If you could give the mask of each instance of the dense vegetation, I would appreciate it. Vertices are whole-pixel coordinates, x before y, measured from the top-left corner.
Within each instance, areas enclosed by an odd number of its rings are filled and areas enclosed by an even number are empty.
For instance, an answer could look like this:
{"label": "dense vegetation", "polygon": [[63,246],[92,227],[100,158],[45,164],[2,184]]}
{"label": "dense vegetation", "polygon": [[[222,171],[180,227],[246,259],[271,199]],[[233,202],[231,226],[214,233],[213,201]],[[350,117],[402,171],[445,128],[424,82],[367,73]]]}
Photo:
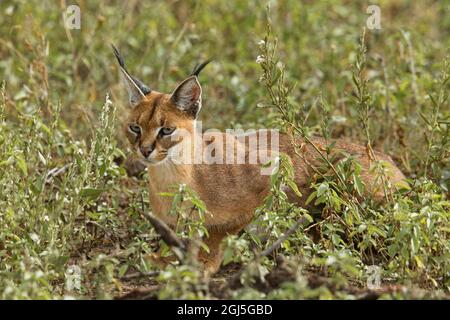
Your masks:
{"label": "dense vegetation", "polygon": [[[449,155],[450,3],[443,1],[380,0],[382,30],[364,30],[368,16],[365,1],[269,1],[270,11],[262,1],[77,1],[81,9],[81,30],[65,29],[63,21],[64,1],[0,1],[0,271],[0,299],[117,298],[272,298],[279,299],[448,298],[450,293]],[[204,95],[201,119],[207,129],[275,127],[306,138],[316,134],[331,138],[345,138],[388,153],[410,180],[399,193],[385,185],[387,202],[381,206],[356,196],[362,192],[357,161],[348,157],[331,168],[326,159],[311,184],[315,191],[309,201],[320,209],[308,211],[288,203],[282,185],[291,185],[292,169],[284,157],[272,178],[272,194],[257,212],[255,226],[226,240],[223,270],[211,280],[202,279],[194,260],[160,270],[152,265],[150,257],[162,243],[143,213],[149,210],[145,172],[132,177],[127,144],[121,129],[127,110],[117,68],[109,44],[113,43],[123,50],[131,72],[159,91],[169,92],[200,62],[215,55],[216,59],[201,75]],[[187,228],[178,236],[190,239],[203,232],[202,226],[186,220]],[[201,200],[185,189],[174,197],[190,201],[200,211],[204,210]],[[366,287],[376,272],[381,276],[380,288]],[[383,180],[383,163],[375,161],[373,171]],[[67,284],[73,273],[80,276],[80,287]],[[281,247],[264,252],[282,237]],[[308,223],[292,228],[301,216]]]}

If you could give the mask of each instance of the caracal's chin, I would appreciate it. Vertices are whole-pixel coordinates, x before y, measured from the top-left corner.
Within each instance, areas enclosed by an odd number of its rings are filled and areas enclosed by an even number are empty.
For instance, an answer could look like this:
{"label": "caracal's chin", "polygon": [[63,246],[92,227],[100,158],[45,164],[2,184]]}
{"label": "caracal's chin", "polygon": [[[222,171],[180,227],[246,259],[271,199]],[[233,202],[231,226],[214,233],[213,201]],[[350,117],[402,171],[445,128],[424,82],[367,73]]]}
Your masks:
{"label": "caracal's chin", "polygon": [[156,165],[164,163],[167,160],[168,156],[163,156],[149,157],[147,158],[143,156],[140,152],[137,152],[138,156],[140,161],[147,166]]}

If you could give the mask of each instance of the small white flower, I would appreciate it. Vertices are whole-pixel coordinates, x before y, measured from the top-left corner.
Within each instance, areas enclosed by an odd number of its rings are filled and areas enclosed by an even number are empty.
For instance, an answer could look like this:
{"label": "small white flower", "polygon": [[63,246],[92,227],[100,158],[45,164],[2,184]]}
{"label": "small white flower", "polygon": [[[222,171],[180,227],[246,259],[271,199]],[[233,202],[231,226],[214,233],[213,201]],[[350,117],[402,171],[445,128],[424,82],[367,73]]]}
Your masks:
{"label": "small white flower", "polygon": [[256,61],[256,63],[260,64],[264,62],[265,61],[265,57],[262,55],[258,55]]}
{"label": "small white flower", "polygon": [[31,241],[32,239],[35,243],[39,244],[40,243],[40,239],[38,235],[35,233],[31,233],[30,235]]}

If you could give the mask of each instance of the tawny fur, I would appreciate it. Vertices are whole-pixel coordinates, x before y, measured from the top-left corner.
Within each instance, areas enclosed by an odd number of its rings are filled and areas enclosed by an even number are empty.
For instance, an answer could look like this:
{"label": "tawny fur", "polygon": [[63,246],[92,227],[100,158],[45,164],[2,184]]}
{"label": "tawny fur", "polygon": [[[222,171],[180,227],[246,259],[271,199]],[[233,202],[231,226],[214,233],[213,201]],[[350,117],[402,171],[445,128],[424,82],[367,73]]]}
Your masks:
{"label": "tawny fur", "polygon": [[[206,272],[210,274],[218,270],[222,260],[221,241],[228,235],[237,233],[250,223],[254,215],[255,209],[261,205],[269,192],[269,182],[270,176],[261,174],[261,165],[239,164],[175,164],[166,156],[173,143],[164,139],[157,139],[157,127],[174,127],[187,130],[193,138],[195,131],[195,118],[178,109],[170,99],[170,95],[152,91],[138,104],[132,110],[125,129],[128,137],[137,152],[140,145],[157,143],[151,157],[155,163],[148,166],[150,201],[153,212],[173,228],[177,218],[168,215],[172,204],[172,198],[162,197],[159,193],[173,191],[173,186],[185,184],[196,193],[206,205],[208,213],[205,218],[205,225],[209,232],[209,238],[204,240],[210,250],[209,254],[202,250],[198,258],[204,263]],[[295,154],[293,144],[289,136],[281,134],[280,139],[280,152],[286,153],[290,157],[295,169],[295,181],[303,195],[301,199],[295,197],[293,193],[289,194],[291,199],[302,206],[310,192],[309,188],[312,172],[306,162],[315,165],[319,165],[319,156],[311,146],[298,139],[296,143],[303,146],[301,149],[302,159]],[[342,150],[356,157],[362,167],[361,178],[368,190],[367,194],[382,200],[383,194],[379,182],[375,182],[376,173],[369,172],[370,162],[365,147],[349,143],[339,140],[333,150],[334,154]],[[393,185],[405,178],[389,156],[376,152],[377,159],[386,161],[392,165],[389,179]],[[139,140],[127,130],[130,123],[139,124],[143,130]],[[320,148],[325,149],[326,143],[322,138],[314,138],[313,142]],[[236,148],[246,147],[238,136],[227,137],[236,140]],[[205,141],[205,145],[217,142],[213,139]]]}

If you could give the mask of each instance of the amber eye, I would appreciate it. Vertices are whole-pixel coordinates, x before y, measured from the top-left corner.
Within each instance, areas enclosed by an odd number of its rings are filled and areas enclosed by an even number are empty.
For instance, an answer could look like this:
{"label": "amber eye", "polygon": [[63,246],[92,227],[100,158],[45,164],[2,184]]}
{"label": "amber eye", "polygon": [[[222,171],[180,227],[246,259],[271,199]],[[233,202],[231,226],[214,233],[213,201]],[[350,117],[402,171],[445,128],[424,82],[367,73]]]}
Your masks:
{"label": "amber eye", "polygon": [[133,124],[129,125],[129,131],[137,135],[141,134],[141,127],[137,125]]}
{"label": "amber eye", "polygon": [[160,132],[159,132],[161,136],[168,135],[172,134],[175,130],[177,128],[172,128],[165,127],[161,128]]}

